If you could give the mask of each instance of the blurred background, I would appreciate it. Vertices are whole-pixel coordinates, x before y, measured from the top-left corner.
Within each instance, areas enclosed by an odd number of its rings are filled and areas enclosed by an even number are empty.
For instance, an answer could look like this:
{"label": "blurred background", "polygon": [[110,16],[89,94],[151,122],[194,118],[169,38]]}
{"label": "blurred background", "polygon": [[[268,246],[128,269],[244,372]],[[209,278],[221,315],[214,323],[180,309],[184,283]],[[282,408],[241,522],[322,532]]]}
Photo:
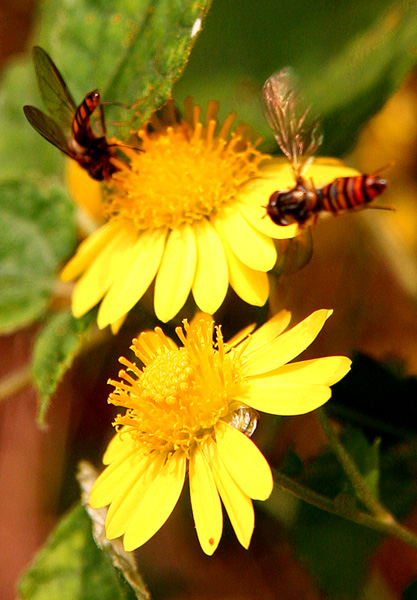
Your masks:
{"label": "blurred background", "polygon": [[[412,71],[378,114],[361,130],[356,145],[347,153],[347,162],[367,174],[383,167],[390,186],[379,203],[395,211],[370,210],[320,221],[313,231],[313,259],[300,271],[290,269],[275,283],[270,305],[274,311],[284,306],[293,312],[295,322],[322,306],[336,311],[306,357],[341,353],[355,358],[356,372],[336,387],[330,410],[339,423],[360,426],[369,445],[381,435],[389,451],[415,439],[417,418],[416,400],[417,350],[417,77]],[[338,536],[346,546],[335,554],[340,562],[333,566],[333,575],[321,573],[311,557],[315,550],[300,542],[302,527],[290,536],[287,529],[294,506],[286,496],[272,499],[270,508],[259,507],[253,541],[249,551],[241,550],[228,526],[219,549],[210,560],[201,553],[191,523],[187,494],[183,494],[180,504],[162,530],[137,553],[137,562],[155,598],[274,599],[286,600],[357,597],[354,585],[348,595],[326,580],[342,569],[341,585],[346,585],[350,573],[361,573],[361,598],[401,598],[407,585],[417,576],[417,554],[402,544],[353,528],[343,533],[337,526],[325,540],[327,554]],[[0,521],[2,540],[0,551],[0,599],[11,600],[16,597],[16,580],[46,538],[61,512],[77,499],[78,491],[73,476],[78,459],[88,457],[99,466],[102,451],[111,432],[112,409],[106,405],[107,377],[114,377],[118,371],[117,356],[126,352],[133,332],[127,328],[109,346],[97,346],[85,362],[78,361],[65,379],[49,410],[47,427],[41,431],[36,424],[36,394],[30,386],[0,401]],[[310,461],[322,451],[324,442],[314,415],[260,423],[257,440],[274,466],[281,466],[290,446],[303,460]],[[36,2],[0,0],[0,59],[2,68],[15,53],[28,52],[32,41]],[[37,324],[0,339],[2,377],[28,365]],[[407,506],[402,506],[409,526],[417,529],[417,512],[412,507],[416,490],[414,453],[404,476],[410,487]],[[228,320],[227,305],[222,311],[225,327],[231,330],[246,324],[254,311],[239,305],[237,322]],[[257,91],[241,82],[242,96],[247,92],[250,103]],[[323,532],[321,517],[316,514],[308,520]],[[180,99],[186,84],[181,79],[175,92]],[[271,527],[268,511],[280,515]],[[334,595],[329,596],[325,585],[333,585]],[[321,535],[310,531],[314,544]],[[332,136],[328,124],[325,135]],[[190,78],[195,67],[190,63]]]}

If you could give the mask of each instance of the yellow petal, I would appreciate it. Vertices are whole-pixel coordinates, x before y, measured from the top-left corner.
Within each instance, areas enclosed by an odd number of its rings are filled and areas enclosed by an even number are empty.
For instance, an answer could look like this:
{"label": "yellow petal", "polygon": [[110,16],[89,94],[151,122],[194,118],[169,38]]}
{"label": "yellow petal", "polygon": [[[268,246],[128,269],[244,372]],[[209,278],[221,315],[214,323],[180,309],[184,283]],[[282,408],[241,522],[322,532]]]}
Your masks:
{"label": "yellow petal", "polygon": [[123,315],[118,319],[112,323],[111,324],[111,330],[113,334],[113,335],[117,335],[117,334],[125,321],[127,316],[127,313]]}
{"label": "yellow petal", "polygon": [[331,390],[328,386],[324,385],[304,383],[295,383],[283,382],[279,376],[262,377],[252,378],[247,381],[247,386],[244,396],[240,399],[253,408],[260,411],[283,416],[304,414],[313,410],[323,405],[331,396]]}
{"label": "yellow petal", "polygon": [[229,269],[229,280],[230,284],[238,296],[248,303],[257,306],[263,306],[268,299],[269,291],[269,284],[267,274],[261,271],[256,271],[243,264],[232,251],[225,240],[223,240],[223,245]]}
{"label": "yellow petal", "polygon": [[189,468],[189,477],[191,502],[194,520],[199,541],[204,552],[209,555],[213,554],[219,543],[222,534],[223,522],[222,508],[219,496],[212,472],[202,452],[197,448],[192,450]]}
{"label": "yellow petal", "polygon": [[254,512],[252,502],[248,495],[244,493],[231,476],[225,466],[221,458],[216,444],[210,439],[206,445],[207,455],[207,459],[210,465],[216,485],[234,530],[239,541],[245,548],[249,547],[250,542],[254,527]]}
{"label": "yellow petal", "polygon": [[221,457],[227,469],[232,477],[245,494],[254,499],[265,500],[270,496],[273,488],[273,480],[271,470],[267,461],[252,440],[243,433],[231,426],[219,420],[215,428],[217,446]]}
{"label": "yellow petal", "polygon": [[66,178],[68,186],[74,198],[77,205],[82,207],[96,222],[103,222],[105,216],[102,198],[102,186],[100,182],[91,178],[85,169],[80,167],[76,161],[68,159],[66,161]]}
{"label": "yellow petal", "polygon": [[270,237],[263,234],[250,225],[246,219],[236,209],[230,210],[224,209],[219,217],[214,220],[214,225],[221,236],[222,240],[226,240],[231,249],[241,262],[251,269],[268,272],[274,266],[277,256],[277,252],[274,244]]}
{"label": "yellow petal", "polygon": [[170,232],[156,279],[154,305],[156,315],[161,321],[166,322],[173,318],[183,306],[189,294],[194,279],[197,256],[195,237],[191,226],[186,224]]}
{"label": "yellow petal", "polygon": [[117,274],[109,290],[100,306],[97,321],[99,328],[103,328],[119,319],[129,311],[141,298],[154,278],[160,264],[165,244],[165,234],[160,230],[150,230],[142,233],[135,243],[124,256],[123,262],[119,264]]}
{"label": "yellow petal", "polygon": [[177,503],[183,487],[185,477],[186,457],[182,452],[178,451],[168,459],[164,467],[155,478],[137,505],[127,527],[123,540],[125,551],[131,551],[142,545],[154,535],[166,521]]}
{"label": "yellow petal", "polygon": [[137,479],[143,471],[143,465],[147,457],[139,456],[136,451],[132,450],[129,456],[125,456],[122,460],[115,461],[110,465],[104,469],[95,482],[89,497],[89,504],[94,508],[99,508],[110,504],[121,490],[128,484],[132,485],[132,482]]}
{"label": "yellow petal", "polygon": [[308,179],[313,179],[314,185],[319,188],[331,182],[335,179],[341,177],[348,177],[360,175],[360,172],[356,169],[347,166],[341,161],[337,159],[326,157],[315,158],[313,163],[307,168],[303,174],[304,177]]}
{"label": "yellow petal", "polygon": [[256,323],[252,323],[240,331],[227,341],[227,346],[231,347],[235,347],[236,346],[241,342],[248,337],[248,335],[252,333],[256,326]]}
{"label": "yellow petal", "polygon": [[135,513],[137,505],[139,504],[153,481],[161,471],[164,466],[166,455],[162,454],[155,456],[149,455],[144,456],[140,463],[133,468],[120,483],[116,488],[109,508],[106,517],[106,535],[110,540],[124,534],[131,519]]}
{"label": "yellow petal", "polygon": [[96,257],[103,249],[114,237],[118,233],[123,230],[119,221],[111,221],[96,231],[80,244],[75,255],[67,264],[62,271],[60,276],[63,281],[70,281],[76,278],[88,268]]}
{"label": "yellow petal", "polygon": [[[315,158],[313,163],[304,170],[303,177],[307,179],[312,179],[315,187],[319,188],[331,182],[338,177],[342,177],[355,176],[360,174],[357,170],[347,166],[341,161],[337,159],[325,157]],[[291,166],[285,158],[274,158],[268,161],[264,161],[261,166],[262,175],[273,180],[276,187],[274,191],[290,189],[295,186],[295,180]]]}
{"label": "yellow petal", "polygon": [[293,328],[279,336],[269,343],[254,351],[245,353],[245,373],[250,376],[266,373],[281,366],[296,357],[309,346],[319,333],[328,317],[331,315],[332,311],[323,309],[315,312]]}
{"label": "yellow petal", "polygon": [[192,290],[196,304],[202,310],[208,313],[213,314],[221,305],[226,295],[228,287],[228,268],[222,243],[217,233],[210,223],[205,218],[201,221],[193,225],[196,240],[197,250],[197,266]]}
{"label": "yellow petal", "polygon": [[257,330],[255,332],[252,336],[245,351],[245,354],[252,352],[271,342],[287,328],[291,319],[291,313],[284,309],[275,315]]}
{"label": "yellow petal", "polygon": [[297,362],[285,365],[265,375],[264,377],[279,375],[280,381],[291,382],[300,382],[314,384],[322,384],[330,386],[339,381],[349,372],[351,365],[351,360],[346,357],[340,356],[331,356]]}
{"label": "yellow petal", "polygon": [[109,464],[115,460],[118,460],[128,453],[135,447],[135,443],[130,435],[126,434],[116,433],[109,443],[105,452],[102,460],[105,465]]}
{"label": "yellow petal", "polygon": [[116,277],[126,251],[132,248],[136,240],[136,233],[131,227],[124,230],[119,229],[115,235],[102,250],[78,282],[76,283],[72,298],[72,310],[75,317],[79,317],[83,315],[100,301]]}

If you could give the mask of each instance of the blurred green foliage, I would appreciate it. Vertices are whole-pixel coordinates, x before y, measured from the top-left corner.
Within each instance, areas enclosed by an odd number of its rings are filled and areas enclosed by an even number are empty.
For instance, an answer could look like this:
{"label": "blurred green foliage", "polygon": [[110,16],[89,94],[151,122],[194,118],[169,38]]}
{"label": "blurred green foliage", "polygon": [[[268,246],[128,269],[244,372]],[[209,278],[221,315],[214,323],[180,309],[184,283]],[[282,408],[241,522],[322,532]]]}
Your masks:
{"label": "blurred green foliage", "polygon": [[288,65],[292,66],[300,78],[303,88],[315,111],[322,119],[325,132],[322,154],[341,156],[354,144],[359,130],[397,88],[406,74],[417,61],[417,5],[413,2],[382,0],[343,2],[295,0],[232,1],[214,2],[206,22],[206,27],[198,40],[182,77],[174,87],[174,97],[180,101],[190,93],[203,107],[210,98],[219,100],[223,118],[230,110],[238,110],[238,116],[264,136],[268,150],[274,150],[276,145],[263,117],[259,100],[259,92],[262,84],[271,74]]}
{"label": "blurred green foliage", "polygon": [[75,211],[66,190],[56,183],[38,182],[21,180],[0,182],[0,285],[2,292],[0,296],[0,331],[4,333],[13,331],[27,325],[42,316],[46,311],[55,280],[56,268],[74,247],[76,242],[74,216]]}
{"label": "blurred green foliage", "polygon": [[98,548],[93,538],[91,530],[91,520],[82,506],[77,506],[63,519],[49,540],[48,544],[38,556],[34,564],[21,578],[19,589],[21,600],[55,600],[59,598],[75,600],[133,600],[136,596],[131,588],[120,576],[118,572],[113,566],[108,555]]}
{"label": "blurred green foliage", "polygon": [[[197,19],[203,19],[212,0],[108,0],[98,3],[93,0],[82,0],[75,3],[68,0],[58,2],[44,2],[40,16],[39,42],[51,55],[70,83],[76,98],[80,101],[87,92],[95,88],[99,89],[104,100],[132,105],[139,102],[137,109],[124,109],[118,106],[115,117],[117,121],[128,121],[127,125],[116,128],[118,137],[126,138],[131,128],[143,124],[154,109],[165,101],[169,94],[173,83],[179,77],[195,39],[193,26]],[[74,70],[74,56],[77,66]]]}
{"label": "blurred green foliage", "polygon": [[76,320],[69,309],[52,315],[48,320],[37,339],[34,347],[32,363],[32,372],[33,382],[37,390],[39,399],[38,416],[39,425],[43,425],[50,399],[62,377],[72,364],[73,360],[84,341],[84,335],[96,318],[96,311],[92,310],[81,318]]}

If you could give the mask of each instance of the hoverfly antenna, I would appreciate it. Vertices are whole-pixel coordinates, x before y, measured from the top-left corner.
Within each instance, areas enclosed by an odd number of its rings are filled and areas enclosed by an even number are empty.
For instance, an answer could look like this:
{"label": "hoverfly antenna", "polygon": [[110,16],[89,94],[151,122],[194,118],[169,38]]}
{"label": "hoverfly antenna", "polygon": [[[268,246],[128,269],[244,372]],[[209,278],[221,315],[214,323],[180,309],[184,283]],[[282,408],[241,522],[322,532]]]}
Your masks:
{"label": "hoverfly antenna", "polygon": [[109,147],[126,148],[135,150],[140,152],[144,152],[146,151],[138,147],[133,146],[126,144],[115,143],[111,143],[106,145]]}
{"label": "hoverfly antenna", "polygon": [[370,174],[374,176],[377,175],[380,173],[390,169],[391,168],[395,166],[395,161],[393,161],[379,168]]}

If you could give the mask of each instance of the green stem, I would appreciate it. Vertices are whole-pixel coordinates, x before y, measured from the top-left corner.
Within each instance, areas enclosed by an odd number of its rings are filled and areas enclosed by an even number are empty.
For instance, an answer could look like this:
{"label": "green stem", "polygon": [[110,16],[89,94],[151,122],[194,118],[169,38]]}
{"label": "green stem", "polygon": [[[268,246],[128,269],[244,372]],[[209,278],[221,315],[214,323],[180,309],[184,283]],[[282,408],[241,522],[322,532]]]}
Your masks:
{"label": "green stem", "polygon": [[382,520],[359,509],[353,508],[349,505],[332,500],[319,494],[308,488],[296,482],[285,475],[275,470],[273,472],[275,484],[298,498],[318,508],[341,517],[352,521],[360,525],[366,526],[387,535],[392,535],[407,543],[411,546],[417,549],[417,536],[412,532],[402,526],[390,514],[390,521],[386,520]]}
{"label": "green stem", "polygon": [[319,409],[316,413],[332,449],[353,486],[358,497],[367,509],[380,521],[392,522],[395,518],[382,506],[369,489],[367,485],[348,452],[345,449],[336,435],[326,415],[324,409]]}

